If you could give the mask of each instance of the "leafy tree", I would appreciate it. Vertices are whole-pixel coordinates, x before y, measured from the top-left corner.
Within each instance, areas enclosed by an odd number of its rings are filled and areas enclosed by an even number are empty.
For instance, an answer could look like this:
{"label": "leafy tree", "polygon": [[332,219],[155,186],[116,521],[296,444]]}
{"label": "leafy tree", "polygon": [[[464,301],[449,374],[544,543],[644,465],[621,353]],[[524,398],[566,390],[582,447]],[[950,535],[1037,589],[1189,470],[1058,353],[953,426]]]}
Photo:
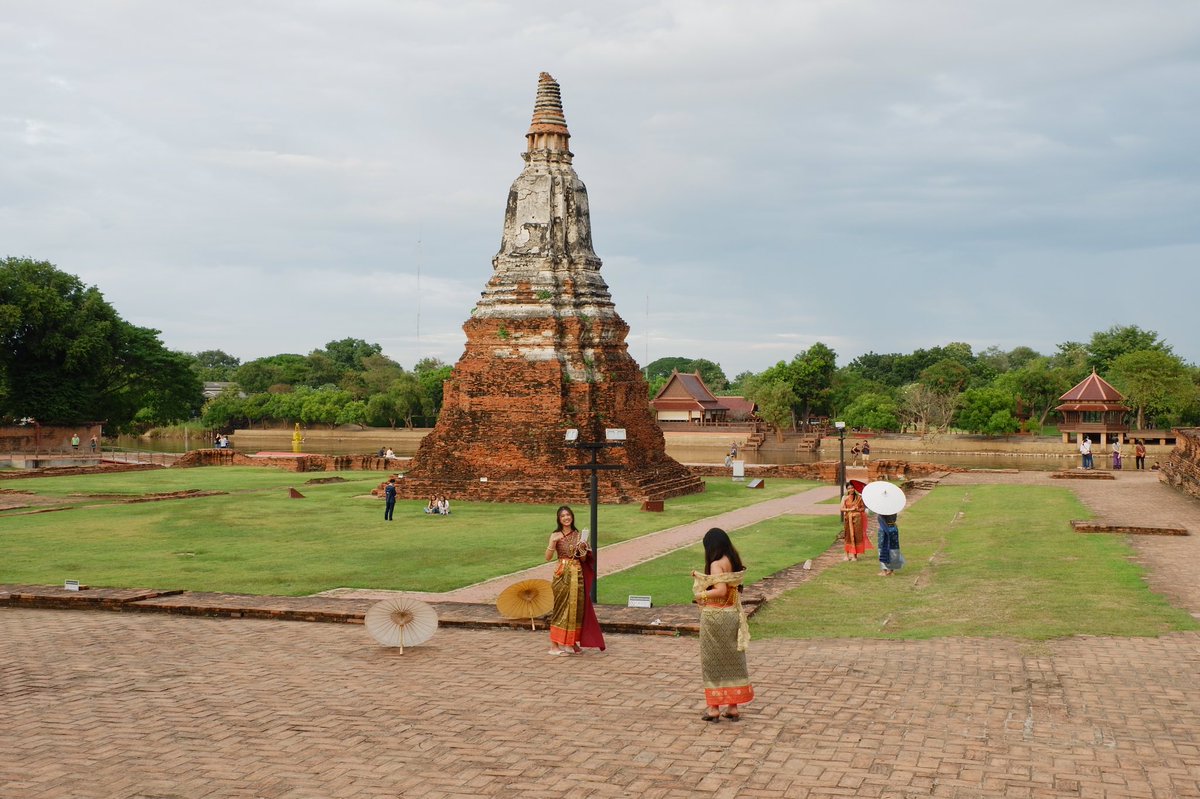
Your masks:
{"label": "leafy tree", "polygon": [[673,371],[687,372],[695,370],[688,368],[692,362],[691,359],[679,356],[670,356],[657,359],[644,367],[645,377],[649,381],[659,377],[669,377]]}
{"label": "leafy tree", "polygon": [[193,366],[202,381],[213,381],[217,382],[232,381],[234,372],[240,364],[240,360],[220,350],[207,350],[192,354]]}
{"label": "leafy tree", "polygon": [[1199,396],[1196,385],[1190,378],[1186,367],[1180,358],[1168,352],[1160,350],[1141,350],[1120,355],[1112,363],[1108,373],[1113,383],[1125,396],[1126,400],[1136,409],[1136,428],[1142,431],[1147,416],[1178,418],[1188,408],[1196,403]]}
{"label": "leafy tree", "polygon": [[352,400],[344,405],[339,411],[336,418],[336,424],[340,425],[351,424],[357,425],[361,429],[366,425],[368,417],[367,404],[361,400]]}
{"label": "leafy tree", "polygon": [[140,411],[146,419],[161,423],[187,417],[201,402],[201,385],[187,356],[167,350],[158,337],[158,331],[129,324],[121,318],[96,287],[85,287],[82,282],[47,262],[21,258],[7,258],[0,262],[0,415],[12,418],[33,417],[44,423],[73,423],[101,420],[117,430],[131,424]]}
{"label": "leafy tree", "polygon": [[331,387],[323,387],[304,393],[300,407],[299,420],[306,425],[325,424],[334,427],[343,408],[353,400],[348,392]]}
{"label": "leafy tree", "polygon": [[303,380],[304,384],[313,387],[338,384],[349,369],[329,357],[324,352],[315,351],[306,356],[307,373]]}
{"label": "leafy tree", "polygon": [[[669,377],[674,370],[683,373],[699,373],[702,379],[711,391],[715,393],[727,391],[729,385],[729,381],[719,364],[703,358],[691,359],[676,356],[657,359],[645,368],[646,377],[648,382],[654,384],[657,378]],[[659,388],[664,383],[657,383]]]}
{"label": "leafy tree", "polygon": [[956,417],[958,426],[970,432],[998,435],[1016,432],[1020,427],[1015,415],[1015,399],[1010,393],[998,388],[979,388],[966,390],[960,397],[961,404]]}
{"label": "leafy tree", "polygon": [[873,393],[865,393],[860,395],[843,410],[841,418],[851,427],[860,429],[881,430],[897,430],[900,426],[898,406],[894,399],[887,394]]}
{"label": "leafy tree", "polygon": [[362,358],[362,371],[354,371],[346,372],[341,381],[342,387],[351,392],[356,398],[366,399],[373,395],[385,392],[404,371],[400,365],[381,353]]}
{"label": "leafy tree", "polygon": [[759,417],[775,428],[777,438],[782,441],[784,428],[794,423],[794,407],[798,402],[789,380],[760,376],[749,381],[745,388],[747,397],[757,404]]}
{"label": "leafy tree", "polygon": [[1018,404],[1018,416],[1022,415],[1020,411],[1024,409],[1026,416],[1035,421],[1038,429],[1045,425],[1047,418],[1057,404],[1060,397],[1076,383],[1068,369],[1052,366],[1052,359],[1038,358],[1013,371],[1004,374],[997,378],[994,385],[1012,395]]}
{"label": "leafy tree", "polygon": [[921,372],[919,381],[937,393],[947,395],[955,395],[961,392],[966,386],[971,376],[969,370],[960,363],[952,359],[943,359],[928,367]]}
{"label": "leafy tree", "polygon": [[208,400],[203,407],[201,418],[202,423],[208,427],[220,429],[228,428],[246,418],[246,401],[236,388],[231,388]]}
{"label": "leafy tree", "polygon": [[424,396],[422,403],[423,413],[428,418],[437,416],[440,412],[443,404],[444,394],[444,383],[450,378],[454,368],[435,359],[425,359],[416,365],[414,370]]}
{"label": "leafy tree", "polygon": [[824,343],[817,342],[793,359],[792,368],[793,391],[801,408],[800,418],[807,421],[814,408],[827,410],[836,368],[836,353]]}
{"label": "leafy tree", "polygon": [[947,429],[953,417],[960,395],[952,393],[941,393],[920,382],[909,384],[901,389],[898,403],[902,422],[906,424],[912,424],[921,435],[927,434],[930,430],[943,431]]}
{"label": "leafy tree", "polygon": [[1135,325],[1123,326],[1114,325],[1105,331],[1094,333],[1087,347],[1088,357],[1088,365],[1102,375],[1107,375],[1110,367],[1115,360],[1124,354],[1141,351],[1155,351],[1167,354],[1172,354],[1172,348],[1159,338],[1157,332],[1143,329]]}
{"label": "leafy tree", "polygon": [[[356,338],[345,338],[327,343],[322,354],[340,366],[343,372],[363,370],[363,360],[373,356],[379,356],[382,352],[382,347],[375,343],[369,343],[362,339]],[[318,350],[314,354],[322,352]]]}
{"label": "leafy tree", "polygon": [[835,371],[828,401],[831,416],[844,417],[846,411],[857,398],[870,394],[887,396],[895,406],[897,390],[888,385],[866,377],[847,366]]}

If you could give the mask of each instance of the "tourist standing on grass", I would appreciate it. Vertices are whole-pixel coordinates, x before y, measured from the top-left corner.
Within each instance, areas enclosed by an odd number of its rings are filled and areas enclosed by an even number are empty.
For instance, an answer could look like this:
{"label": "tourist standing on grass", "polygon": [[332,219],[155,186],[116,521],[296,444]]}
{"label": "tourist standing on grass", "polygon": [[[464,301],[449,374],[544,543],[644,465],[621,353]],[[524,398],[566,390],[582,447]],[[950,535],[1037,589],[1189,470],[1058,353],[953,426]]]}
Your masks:
{"label": "tourist standing on grass", "polygon": [[859,466],[862,452],[860,444],[855,444],[851,452],[852,458],[852,466]]}
{"label": "tourist standing on grass", "polygon": [[1144,470],[1145,468],[1146,447],[1141,439],[1135,439],[1135,470]]}
{"label": "tourist standing on grass", "polygon": [[846,491],[841,504],[844,551],[843,561],[857,561],[859,555],[863,554],[868,546],[866,530],[867,520],[867,509],[861,497],[852,484],[847,482]]}
{"label": "tourist standing on grass", "polygon": [[72,435],[70,442],[73,450],[78,451],[80,442],[80,438],[77,433]]}
{"label": "tourist standing on grass", "polygon": [[393,519],[393,514],[396,501],[397,491],[394,477],[389,479],[384,489],[385,503],[385,508],[384,519],[390,521]]}
{"label": "tourist standing on grass", "polygon": [[1082,459],[1082,469],[1091,469],[1093,465],[1092,460],[1091,443],[1089,437],[1085,436],[1079,444],[1079,449]]}
{"label": "tourist standing on grass", "polygon": [[900,553],[899,533],[896,514],[878,515],[879,532],[878,537],[878,547],[881,570],[877,575],[886,577],[892,575],[895,569],[900,567],[903,563]]}
{"label": "tourist standing on grass", "polygon": [[704,536],[705,572],[692,572],[695,602],[700,606],[700,653],[706,708],[701,717],[706,722],[718,722],[722,716],[731,721],[740,721],[739,706],[750,702],[754,697],[745,654],[749,640],[748,621],[740,599],[745,572],[745,566],[726,532],[718,528],[712,528]]}
{"label": "tourist standing on grass", "polygon": [[591,600],[591,588],[593,579],[594,557],[585,538],[576,527],[573,511],[565,504],[557,510],[557,528],[550,536],[545,553],[545,560],[559,559],[552,581],[553,601],[550,623],[551,655],[563,656],[580,653],[583,647],[605,649],[605,644]]}
{"label": "tourist standing on grass", "polygon": [[863,466],[865,467],[869,465],[870,449],[869,441],[864,440],[861,446],[861,451]]}
{"label": "tourist standing on grass", "polygon": [[1116,438],[1113,443],[1111,452],[1112,464],[1112,470],[1122,470],[1122,457],[1121,444],[1119,438]]}

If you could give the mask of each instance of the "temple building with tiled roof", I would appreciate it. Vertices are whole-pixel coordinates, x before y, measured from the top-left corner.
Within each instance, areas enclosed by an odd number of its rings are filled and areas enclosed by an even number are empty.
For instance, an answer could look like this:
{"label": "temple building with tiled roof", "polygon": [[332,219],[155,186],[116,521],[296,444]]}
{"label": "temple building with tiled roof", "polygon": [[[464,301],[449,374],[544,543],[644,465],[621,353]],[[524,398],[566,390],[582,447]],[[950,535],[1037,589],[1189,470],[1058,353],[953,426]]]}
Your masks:
{"label": "temple building with tiled roof", "polygon": [[1113,440],[1124,442],[1129,429],[1127,419],[1130,408],[1124,404],[1124,396],[1093,370],[1089,376],[1059,398],[1060,404],[1054,409],[1062,415],[1060,427],[1064,443],[1078,441],[1081,436],[1089,436],[1093,442],[1105,444]]}
{"label": "temple building with tiled roof", "polygon": [[702,425],[726,421],[729,414],[729,407],[712,394],[698,372],[692,373],[679,373],[676,369],[651,401],[652,406],[659,422],[686,422]]}

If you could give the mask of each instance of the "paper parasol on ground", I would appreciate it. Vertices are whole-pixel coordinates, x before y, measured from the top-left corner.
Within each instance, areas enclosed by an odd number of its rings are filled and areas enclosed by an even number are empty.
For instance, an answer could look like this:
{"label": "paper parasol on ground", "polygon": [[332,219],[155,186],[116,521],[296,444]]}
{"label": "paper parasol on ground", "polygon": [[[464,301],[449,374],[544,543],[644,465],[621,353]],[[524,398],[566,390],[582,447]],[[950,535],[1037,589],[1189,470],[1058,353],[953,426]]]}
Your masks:
{"label": "paper parasol on ground", "polygon": [[507,587],[497,598],[497,609],[504,618],[531,618],[531,629],[535,628],[534,619],[547,613],[553,608],[553,590],[550,582],[543,579],[526,579]]}
{"label": "paper parasol on ground", "polygon": [[395,596],[381,601],[369,608],[365,615],[364,624],[374,639],[384,646],[400,648],[402,653],[404,646],[415,646],[428,640],[436,631],[438,624],[437,614],[431,606],[418,600],[403,596]]}
{"label": "paper parasol on ground", "polygon": [[875,481],[866,485],[861,492],[862,498],[867,508],[879,515],[886,515],[895,514],[904,508],[906,501],[904,493],[899,487],[886,481]]}
{"label": "paper parasol on ground", "polygon": [[847,481],[856,492],[861,495],[866,485],[865,481],[855,479],[851,479]]}

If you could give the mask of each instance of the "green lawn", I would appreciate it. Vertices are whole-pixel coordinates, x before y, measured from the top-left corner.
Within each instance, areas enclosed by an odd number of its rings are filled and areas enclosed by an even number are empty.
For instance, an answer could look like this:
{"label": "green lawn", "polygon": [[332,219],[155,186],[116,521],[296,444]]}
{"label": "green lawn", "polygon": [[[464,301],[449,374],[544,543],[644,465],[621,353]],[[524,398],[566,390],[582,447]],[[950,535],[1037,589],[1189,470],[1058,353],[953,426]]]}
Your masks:
{"label": "green lawn", "polygon": [[[838,517],[789,516],[775,518],[729,533],[747,568],[747,585],[790,566],[818,556],[832,545],[839,531]],[[704,565],[703,546],[697,544],[601,579],[599,584],[598,599],[601,604],[627,604],[629,594],[652,596],[654,605],[688,604],[693,600],[691,570],[702,570]]]}
{"label": "green lawn", "polygon": [[[330,474],[296,474],[267,468],[217,467],[12,481],[3,486],[61,499],[64,511],[27,515],[0,512],[0,583],[56,584],[71,578],[93,586],[176,588],[190,590],[302,595],[342,586],[443,592],[534,565],[541,560],[546,538],[554,525],[554,506],[454,502],[450,517],[432,517],[421,513],[424,501],[398,501],[393,523],[383,522],[381,501],[365,496],[387,473],[341,472],[348,482],[309,486],[305,480]],[[716,478],[703,494],[669,500],[663,513],[643,513],[637,505],[600,506],[599,525],[601,546],[812,487],[815,482],[772,480],[764,490],[747,491],[744,485]],[[231,491],[229,495],[133,504],[116,504],[110,499],[70,499],[71,494],[130,496],[193,489]],[[575,507],[579,526],[587,525],[587,505]],[[295,486],[306,498],[290,499],[286,488]]]}
{"label": "green lawn", "polygon": [[900,516],[900,541],[908,566],[887,579],[879,577],[876,561],[841,564],[770,604],[753,617],[754,634],[764,637],[852,637],[927,638],[943,636],[1007,636],[1040,639],[1076,634],[1121,636],[1148,635],[1200,628],[1198,621],[1149,591],[1124,537],[1074,533],[1068,520],[1090,517],[1069,489],[1052,487],[973,486],[938,488]]}
{"label": "green lawn", "polygon": [[[385,473],[342,472],[345,483],[304,485],[313,476],[259,468],[225,467],[5,481],[0,488],[34,491],[66,510],[48,513],[0,512],[0,583],[60,584],[66,578],[92,585],[302,595],[341,586],[444,591],[538,564],[554,520],[554,506],[456,502],[451,517],[426,517],[420,501],[399,501],[393,523],[382,521],[382,501],[365,497]],[[1055,487],[973,486],[938,488],[900,515],[901,543],[909,565],[893,577],[880,579],[873,551],[862,562],[838,564],[772,602],[752,618],[756,637],[877,637],[999,636],[1040,639],[1076,634],[1126,636],[1199,629],[1200,622],[1149,591],[1124,537],[1074,533],[1067,522],[1090,515],[1069,489]],[[665,513],[644,513],[635,505],[600,507],[600,542],[606,545],[812,487],[811,482],[774,480],[756,492],[724,479],[712,479],[705,494],[669,500]],[[750,582],[824,552],[837,536],[837,517],[784,516],[730,533],[748,565]],[[600,602],[624,605],[629,594],[650,594],[656,606],[690,602],[690,571],[704,565],[698,544],[601,580]],[[223,490],[222,496],[120,505],[111,498],[186,489]],[[586,525],[587,506],[575,506],[580,526]],[[289,499],[287,488],[296,487],[306,499]]]}

